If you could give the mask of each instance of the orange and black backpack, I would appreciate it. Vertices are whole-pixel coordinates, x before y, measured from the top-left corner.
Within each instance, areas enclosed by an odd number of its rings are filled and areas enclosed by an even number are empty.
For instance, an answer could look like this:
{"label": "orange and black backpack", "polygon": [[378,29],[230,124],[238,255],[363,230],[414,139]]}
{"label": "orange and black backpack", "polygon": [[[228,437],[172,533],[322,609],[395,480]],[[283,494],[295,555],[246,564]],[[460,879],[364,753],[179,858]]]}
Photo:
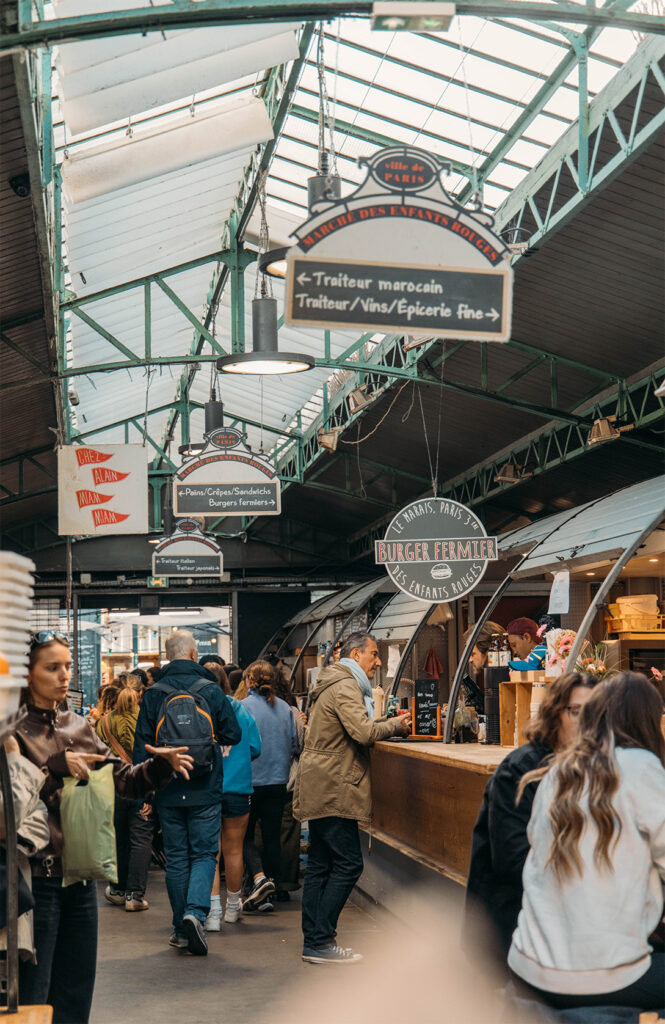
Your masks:
{"label": "orange and black backpack", "polygon": [[190,776],[200,776],[210,772],[213,766],[215,757],[216,740],[213,722],[209,707],[200,691],[211,684],[209,680],[201,680],[187,689],[179,689],[163,681],[157,682],[150,688],[167,694],[161,708],[155,732],[155,745],[175,747],[183,746],[189,748],[188,752],[194,758],[194,768],[189,771]]}

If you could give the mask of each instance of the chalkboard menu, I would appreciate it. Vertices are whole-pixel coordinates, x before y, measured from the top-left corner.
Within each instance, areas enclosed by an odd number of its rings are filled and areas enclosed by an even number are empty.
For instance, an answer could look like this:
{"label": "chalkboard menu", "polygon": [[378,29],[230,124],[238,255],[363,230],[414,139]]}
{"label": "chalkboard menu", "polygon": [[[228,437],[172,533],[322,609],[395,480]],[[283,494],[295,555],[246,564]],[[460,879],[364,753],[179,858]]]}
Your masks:
{"label": "chalkboard menu", "polygon": [[[79,627],[78,640],[78,689],[84,692],[84,702],[95,705],[97,702],[97,691],[101,683],[101,637],[97,632]],[[92,615],[88,621],[94,621]],[[81,619],[85,618],[81,615]]]}
{"label": "chalkboard menu", "polygon": [[437,713],[438,703],[438,680],[431,678],[415,679],[414,691],[413,734],[417,736],[437,736],[440,732],[440,720]]}

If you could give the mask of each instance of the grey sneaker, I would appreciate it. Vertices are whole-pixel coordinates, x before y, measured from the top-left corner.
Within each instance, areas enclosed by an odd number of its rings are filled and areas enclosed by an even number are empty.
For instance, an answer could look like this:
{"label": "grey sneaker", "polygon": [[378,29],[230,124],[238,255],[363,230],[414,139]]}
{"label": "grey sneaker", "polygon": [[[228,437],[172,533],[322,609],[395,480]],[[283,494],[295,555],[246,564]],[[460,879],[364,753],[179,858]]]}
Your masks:
{"label": "grey sneaker", "polygon": [[171,935],[169,941],[169,945],[174,948],[181,949],[188,949],[188,939],[183,935],[174,930]]}
{"label": "grey sneaker", "polygon": [[260,904],[264,903],[267,897],[275,892],[275,886],[273,881],[267,878],[265,878],[254,883],[253,888],[243,902],[241,907],[245,911],[249,911],[257,909]]}
{"label": "grey sneaker", "polygon": [[149,903],[145,897],[136,893],[127,893],[125,900],[125,911],[132,912],[143,911],[149,909]]}
{"label": "grey sneaker", "polygon": [[183,934],[186,936],[188,949],[191,954],[197,956],[206,956],[208,952],[207,942],[203,923],[192,914],[187,914],[183,916],[181,926]]}
{"label": "grey sneaker", "polygon": [[108,902],[115,906],[125,906],[126,898],[126,893],[115,889],[110,885],[107,885],[104,892],[105,897]]}
{"label": "grey sneaker", "polygon": [[363,955],[354,952],[351,948],[344,948],[337,945],[334,945],[319,949],[315,949],[308,947],[303,947],[302,956],[303,961],[309,963],[341,963],[346,964],[359,962],[363,960]]}

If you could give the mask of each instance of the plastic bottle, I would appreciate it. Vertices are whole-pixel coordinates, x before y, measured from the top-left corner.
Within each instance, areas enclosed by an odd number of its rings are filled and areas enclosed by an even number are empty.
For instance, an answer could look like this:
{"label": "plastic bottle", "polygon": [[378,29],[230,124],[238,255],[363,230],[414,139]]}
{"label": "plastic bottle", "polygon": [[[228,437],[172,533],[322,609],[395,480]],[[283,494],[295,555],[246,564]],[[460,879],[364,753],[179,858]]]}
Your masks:
{"label": "plastic bottle", "polygon": [[500,637],[499,664],[502,667],[508,667],[512,656],[510,645],[507,634]]}

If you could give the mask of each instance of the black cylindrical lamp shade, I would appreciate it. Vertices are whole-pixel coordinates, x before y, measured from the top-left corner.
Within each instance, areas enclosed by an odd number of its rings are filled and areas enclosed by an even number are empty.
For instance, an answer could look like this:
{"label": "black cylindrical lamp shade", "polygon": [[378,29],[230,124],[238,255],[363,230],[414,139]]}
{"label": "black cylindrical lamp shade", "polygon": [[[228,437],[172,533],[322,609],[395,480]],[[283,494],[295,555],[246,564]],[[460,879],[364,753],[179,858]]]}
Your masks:
{"label": "black cylindrical lamp shade", "polygon": [[313,368],[315,359],[307,354],[280,352],[277,347],[278,331],[277,300],[269,296],[262,296],[252,300],[253,352],[223,356],[217,362],[217,370],[229,373],[266,374],[277,374],[300,372]]}
{"label": "black cylindrical lamp shade", "polygon": [[207,434],[216,429],[223,427],[223,421],[224,407],[222,402],[217,400],[211,400],[206,402],[204,407],[205,423],[204,433]]}

